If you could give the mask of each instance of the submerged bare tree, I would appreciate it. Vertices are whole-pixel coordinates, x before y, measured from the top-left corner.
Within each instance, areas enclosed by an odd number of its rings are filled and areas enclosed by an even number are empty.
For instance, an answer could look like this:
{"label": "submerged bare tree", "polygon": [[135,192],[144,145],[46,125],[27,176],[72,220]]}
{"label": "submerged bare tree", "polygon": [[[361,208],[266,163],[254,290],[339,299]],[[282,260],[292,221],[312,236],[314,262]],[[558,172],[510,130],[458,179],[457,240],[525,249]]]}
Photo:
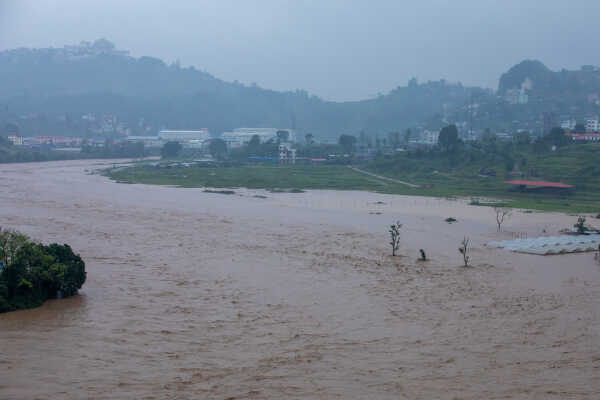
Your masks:
{"label": "submerged bare tree", "polygon": [[392,256],[395,256],[400,244],[400,229],[402,228],[402,224],[400,224],[398,220],[396,223],[390,226],[390,230],[389,231],[391,239],[390,245],[392,246]]}
{"label": "submerged bare tree", "polygon": [[501,207],[494,207],[494,211],[496,216],[497,228],[499,233],[501,230],[501,226],[505,219],[511,215],[511,210],[507,208]]}
{"label": "submerged bare tree", "polygon": [[459,247],[459,251],[462,255],[463,256],[464,266],[467,267],[469,266],[469,261],[470,257],[468,253],[469,253],[470,250],[469,245],[469,241],[470,241],[468,237],[464,237],[461,243],[461,247]]}

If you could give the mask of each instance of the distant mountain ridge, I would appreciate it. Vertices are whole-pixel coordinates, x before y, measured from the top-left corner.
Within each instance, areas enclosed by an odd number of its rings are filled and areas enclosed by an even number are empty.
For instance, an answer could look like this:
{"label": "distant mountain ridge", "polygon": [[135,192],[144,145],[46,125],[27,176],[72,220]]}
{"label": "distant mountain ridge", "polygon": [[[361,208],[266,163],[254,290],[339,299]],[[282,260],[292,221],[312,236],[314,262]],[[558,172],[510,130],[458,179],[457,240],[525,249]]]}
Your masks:
{"label": "distant mountain ridge", "polygon": [[[475,87],[466,87],[458,83],[449,83],[443,80],[419,84],[414,80],[374,99],[349,102],[325,101],[304,91],[275,91],[223,81],[192,67],[182,68],[177,64],[169,65],[154,57],[131,57],[127,51],[118,50],[110,41],[103,39],[62,48],[30,49],[24,48],[0,52],[0,123],[16,123],[29,133],[60,133],[76,135],[87,128],[80,116],[90,113],[114,117],[137,134],[152,134],[163,128],[179,129],[208,128],[215,134],[238,127],[287,127],[322,137],[337,138],[341,133],[379,135],[408,128],[438,129],[448,122],[466,123],[471,117],[476,127],[504,129],[505,122],[516,118],[533,119],[544,108],[562,108],[560,104],[539,104],[529,113],[523,113],[529,108],[513,109],[498,101],[492,90]],[[502,96],[507,90],[526,86],[531,95],[558,97],[555,93],[567,90],[569,97],[568,102],[585,103],[588,93],[600,87],[597,70],[551,72],[540,61],[523,61],[501,76],[498,94]],[[474,101],[480,105],[476,113],[470,112],[469,104]]]}

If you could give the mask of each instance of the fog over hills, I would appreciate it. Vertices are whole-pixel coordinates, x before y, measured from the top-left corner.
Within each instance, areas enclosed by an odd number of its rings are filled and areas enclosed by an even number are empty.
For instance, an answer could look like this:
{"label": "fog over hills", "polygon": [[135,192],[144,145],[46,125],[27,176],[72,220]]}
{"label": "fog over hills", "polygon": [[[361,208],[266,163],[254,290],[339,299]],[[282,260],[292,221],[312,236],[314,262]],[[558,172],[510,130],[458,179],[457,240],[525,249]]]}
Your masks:
{"label": "fog over hills", "polygon": [[[269,126],[293,128],[322,137],[336,138],[341,132],[357,135],[361,132],[372,135],[410,128],[438,129],[446,123],[464,123],[470,118],[475,129],[512,129],[507,121],[519,120],[526,129],[533,129],[540,113],[551,111],[557,114],[571,111],[577,118],[598,109],[597,99],[600,92],[600,74],[595,67],[585,67],[578,71],[552,72],[539,61],[523,61],[501,76],[497,96],[492,90],[447,82],[443,80],[418,83],[415,79],[376,98],[350,102],[325,101],[302,90],[283,92],[263,89],[255,85],[226,82],[193,67],[182,68],[177,63],[167,64],[159,59],[146,56],[136,58],[117,48],[109,41],[103,39],[62,48],[17,49],[0,52],[0,122],[19,122],[27,130],[43,129],[70,134],[80,134],[77,124],[68,125],[80,115],[88,113],[113,115],[136,130],[142,120],[148,134],[163,128],[184,129],[207,127],[215,134],[242,126]],[[528,104],[512,104],[505,97],[512,90],[521,90],[532,99]],[[469,104],[477,103],[476,112],[470,112]],[[23,122],[22,115],[31,115],[35,116]]]}

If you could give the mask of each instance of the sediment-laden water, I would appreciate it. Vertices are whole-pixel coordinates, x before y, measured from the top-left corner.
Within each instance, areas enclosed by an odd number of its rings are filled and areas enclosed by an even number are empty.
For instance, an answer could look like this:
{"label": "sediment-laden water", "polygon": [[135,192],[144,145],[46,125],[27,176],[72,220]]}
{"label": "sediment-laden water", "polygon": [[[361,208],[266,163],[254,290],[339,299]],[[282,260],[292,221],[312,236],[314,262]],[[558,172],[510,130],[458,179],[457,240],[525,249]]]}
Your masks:
{"label": "sediment-laden water", "polygon": [[[507,232],[497,233],[493,213],[489,208],[468,206],[465,202],[353,192],[318,191],[298,194],[237,190],[235,195],[209,194],[197,189],[117,184],[89,171],[102,167],[95,161],[0,165],[0,225],[18,229],[40,241],[68,243],[86,260],[88,279],[79,297],[50,301],[40,308],[0,315],[0,399],[187,399],[297,398],[302,399],[491,399],[495,398],[600,399],[600,267],[590,253],[545,257],[513,253],[484,247],[485,242],[520,234],[551,234],[574,223],[575,216],[517,212],[504,224]],[[400,257],[391,258],[386,228],[397,220],[404,224]],[[472,268],[462,268],[457,246],[465,235],[473,242]],[[417,262],[419,248],[425,249],[431,261]],[[450,215],[459,221],[451,225],[443,221]]]}

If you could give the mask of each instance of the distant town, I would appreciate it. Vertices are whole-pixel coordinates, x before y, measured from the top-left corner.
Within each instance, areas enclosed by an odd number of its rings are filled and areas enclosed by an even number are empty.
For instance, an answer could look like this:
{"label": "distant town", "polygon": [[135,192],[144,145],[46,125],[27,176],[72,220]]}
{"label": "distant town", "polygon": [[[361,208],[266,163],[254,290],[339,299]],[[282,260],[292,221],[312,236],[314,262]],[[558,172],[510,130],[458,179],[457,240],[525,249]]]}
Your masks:
{"label": "distant town", "polygon": [[[76,136],[58,136],[52,135],[24,136],[19,133],[16,125],[7,125],[6,138],[15,146],[32,149],[41,149],[62,152],[79,153],[84,147],[101,148],[109,144],[139,144],[149,151],[162,148],[167,142],[177,142],[185,149],[191,149],[201,153],[210,154],[209,144],[216,139],[222,140],[229,151],[239,149],[247,145],[256,136],[261,144],[277,140],[279,146],[278,159],[294,163],[296,159],[296,148],[298,144],[327,145],[338,144],[339,140],[325,139],[320,140],[308,134],[298,139],[296,130],[288,128],[241,127],[215,135],[206,128],[200,128],[192,130],[174,130],[164,129],[154,133],[151,127],[145,125],[142,118],[138,124],[148,135],[132,135],[132,129],[112,115],[98,116],[90,112],[80,116],[80,120],[89,124],[90,137]],[[378,151],[390,153],[412,149],[438,146],[440,132],[435,130],[422,129],[413,132],[409,129],[405,132],[392,132],[387,137],[375,138],[359,136],[356,141],[356,152],[359,157],[372,159]],[[598,116],[591,116],[580,122],[568,117],[560,118],[559,125],[572,142],[600,142],[600,120]],[[465,142],[479,140],[490,132],[479,132],[475,134],[470,130],[466,122],[456,124],[458,137]],[[520,133],[527,133],[529,140],[535,141],[536,136],[522,129],[514,133],[497,132],[493,134],[497,140],[511,142]],[[548,131],[555,122],[551,119],[548,123]],[[285,137],[282,141],[280,133],[285,133]],[[29,114],[22,119],[33,118]]]}

